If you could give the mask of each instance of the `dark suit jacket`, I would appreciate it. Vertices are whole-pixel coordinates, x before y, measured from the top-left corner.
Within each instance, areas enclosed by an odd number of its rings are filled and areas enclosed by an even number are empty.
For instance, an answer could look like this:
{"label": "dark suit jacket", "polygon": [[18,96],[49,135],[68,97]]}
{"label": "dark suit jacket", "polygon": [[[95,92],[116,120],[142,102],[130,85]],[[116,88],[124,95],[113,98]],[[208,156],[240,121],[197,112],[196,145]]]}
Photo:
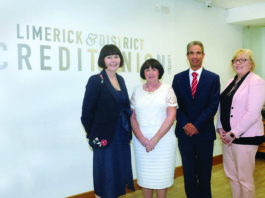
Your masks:
{"label": "dark suit jacket", "polygon": [[189,70],[184,71],[175,75],[172,86],[175,92],[178,101],[177,118],[177,122],[175,130],[176,137],[181,137],[190,138],[185,133],[183,127],[188,123],[192,123],[196,127],[199,132],[200,133],[191,137],[196,138],[203,140],[212,140],[216,139],[215,127],[214,124],[214,117],[216,113],[218,107],[220,91],[220,81],[218,75],[207,70],[203,68],[198,84],[195,94],[194,98],[192,98],[189,76]]}
{"label": "dark suit jacket", "polygon": [[[118,102],[116,90],[113,87],[104,69],[100,74],[97,74],[90,77],[87,84],[84,98],[83,103],[81,120],[86,132],[87,139],[89,139],[89,143],[92,148],[107,148],[111,143],[113,139],[119,118],[122,111]],[[123,77],[117,74],[116,75],[117,79],[121,88],[125,94],[127,99],[126,102],[126,107],[129,112],[130,110],[130,102],[126,86]],[[128,115],[129,130],[128,135],[132,138],[131,130],[130,119]],[[107,141],[107,145],[103,146],[98,143],[102,141]]]}

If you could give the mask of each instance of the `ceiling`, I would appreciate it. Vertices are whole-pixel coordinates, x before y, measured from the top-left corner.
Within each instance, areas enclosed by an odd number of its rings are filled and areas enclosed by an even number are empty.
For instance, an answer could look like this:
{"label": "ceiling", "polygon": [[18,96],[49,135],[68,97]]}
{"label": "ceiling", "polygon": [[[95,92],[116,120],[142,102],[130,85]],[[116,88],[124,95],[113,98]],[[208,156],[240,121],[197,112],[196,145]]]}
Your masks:
{"label": "ceiling", "polygon": [[[217,7],[225,9],[238,8],[238,7],[247,6],[260,3],[265,3],[265,0],[193,0],[196,1],[201,2],[205,4],[208,8]],[[259,18],[257,19],[245,21],[235,23],[242,26],[252,26],[261,27],[265,27],[265,18]]]}
{"label": "ceiling", "polygon": [[207,6],[207,3],[212,3],[212,5],[218,7],[222,8],[227,9],[238,7],[245,6],[253,4],[261,3],[265,2],[265,0],[196,0],[194,1],[204,2]]}

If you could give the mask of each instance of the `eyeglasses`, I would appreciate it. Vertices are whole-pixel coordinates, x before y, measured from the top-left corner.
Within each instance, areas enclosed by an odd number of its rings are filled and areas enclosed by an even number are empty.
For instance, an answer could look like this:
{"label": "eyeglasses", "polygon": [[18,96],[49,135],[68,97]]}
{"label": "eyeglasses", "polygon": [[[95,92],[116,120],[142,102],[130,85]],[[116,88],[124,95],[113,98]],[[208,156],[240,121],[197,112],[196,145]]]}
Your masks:
{"label": "eyeglasses", "polygon": [[232,64],[235,64],[239,62],[241,64],[242,63],[246,63],[244,62],[248,61],[248,59],[233,59],[232,62]]}

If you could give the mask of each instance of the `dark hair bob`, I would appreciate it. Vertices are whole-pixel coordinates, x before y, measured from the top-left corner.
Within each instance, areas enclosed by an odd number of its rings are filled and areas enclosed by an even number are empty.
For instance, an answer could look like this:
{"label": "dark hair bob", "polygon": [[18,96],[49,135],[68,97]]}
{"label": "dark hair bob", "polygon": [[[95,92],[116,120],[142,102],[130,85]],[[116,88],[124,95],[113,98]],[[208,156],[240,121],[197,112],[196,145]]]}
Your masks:
{"label": "dark hair bob", "polygon": [[164,69],[160,62],[158,60],[151,58],[152,59],[147,59],[143,64],[140,69],[140,77],[145,80],[146,79],[144,73],[145,69],[148,69],[149,67],[158,69],[159,73],[158,79],[161,79],[164,73]]}
{"label": "dark hair bob", "polygon": [[102,68],[106,69],[106,67],[104,59],[106,56],[113,55],[119,55],[121,61],[120,62],[120,66],[118,67],[122,67],[124,62],[123,57],[119,48],[115,45],[111,44],[106,44],[108,45],[104,45],[100,52],[100,54],[98,60],[98,66]]}

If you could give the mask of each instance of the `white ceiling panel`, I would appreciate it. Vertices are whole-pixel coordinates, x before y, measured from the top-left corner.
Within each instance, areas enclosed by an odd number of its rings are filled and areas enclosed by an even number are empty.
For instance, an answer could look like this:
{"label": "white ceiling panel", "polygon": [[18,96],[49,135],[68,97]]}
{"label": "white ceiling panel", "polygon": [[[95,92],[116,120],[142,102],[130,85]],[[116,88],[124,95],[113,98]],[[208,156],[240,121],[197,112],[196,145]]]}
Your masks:
{"label": "white ceiling panel", "polygon": [[[255,13],[255,10],[252,10],[255,5],[256,4],[264,4],[265,2],[265,0],[193,0],[199,2],[206,4],[204,5],[209,8],[216,7],[222,8],[226,10],[227,8],[228,12],[226,13],[229,13],[229,9],[233,10],[239,8],[241,9],[241,7],[243,8],[247,6],[252,7],[248,10],[251,10]],[[239,21],[233,24],[237,24],[243,26],[260,26],[265,27],[265,17],[258,14],[256,19],[252,19]],[[248,12],[244,13],[247,14],[247,13]]]}
{"label": "white ceiling panel", "polygon": [[222,8],[227,9],[239,7],[250,5],[252,4],[263,3],[265,2],[265,0],[194,0],[196,1],[205,3],[207,5],[211,5]]}

